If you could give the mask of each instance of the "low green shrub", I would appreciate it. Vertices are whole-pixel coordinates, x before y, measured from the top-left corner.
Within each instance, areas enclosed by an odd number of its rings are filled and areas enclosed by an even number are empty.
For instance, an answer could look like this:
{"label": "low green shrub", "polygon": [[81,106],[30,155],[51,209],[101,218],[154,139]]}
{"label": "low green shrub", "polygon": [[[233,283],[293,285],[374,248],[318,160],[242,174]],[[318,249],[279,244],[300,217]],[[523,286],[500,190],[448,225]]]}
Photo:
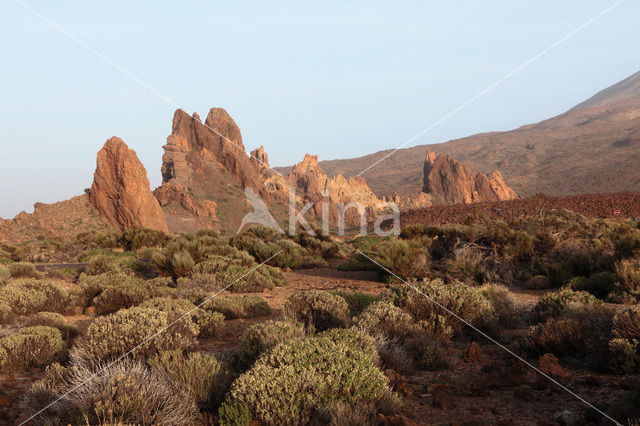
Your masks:
{"label": "low green shrub", "polygon": [[591,294],[585,291],[575,291],[568,289],[564,289],[557,292],[548,293],[541,297],[534,308],[534,316],[538,322],[544,321],[550,318],[556,318],[562,315],[569,306],[573,304],[589,304],[598,305],[602,303]]}
{"label": "low green shrub", "polygon": [[233,364],[239,371],[243,371],[250,367],[258,357],[279,343],[302,337],[305,335],[303,324],[287,321],[271,321],[255,324],[246,329],[241,336],[238,344],[233,355]]}
{"label": "low green shrub", "polygon": [[77,327],[60,314],[52,312],[39,312],[26,319],[26,326],[46,326],[55,328],[59,330],[65,340],[75,337],[81,332]]}
{"label": "low green shrub", "polygon": [[[95,365],[113,360],[130,351],[136,349],[131,355],[135,357],[150,357],[160,351],[173,349],[178,350],[186,349],[194,343],[199,331],[197,325],[188,319],[184,319],[174,324],[170,328],[165,329],[170,323],[168,314],[159,310],[136,307],[119,311],[104,317],[97,318],[89,327],[86,334],[76,340],[70,352],[72,360],[79,365]],[[158,334],[162,329],[167,331]]]}
{"label": "low green shrub", "polygon": [[0,370],[6,373],[20,371],[24,371],[34,367],[40,367],[49,363],[64,350],[65,344],[62,338],[60,331],[53,327],[39,326],[22,328],[10,335],[0,339]]}
{"label": "low green shrub", "polygon": [[585,291],[592,294],[596,297],[602,299],[606,298],[615,288],[617,278],[615,274],[608,272],[599,272],[601,273],[596,273],[587,278],[582,276],[572,278],[568,283],[567,287],[575,291]]}
{"label": "low green shrub", "polygon": [[284,313],[285,317],[304,323],[306,328],[321,331],[336,327],[345,327],[350,318],[349,313],[349,307],[346,301],[342,297],[334,295],[324,291],[316,290],[305,290],[297,293],[290,297],[285,304],[284,309]]}
{"label": "low green shrub", "polygon": [[213,299],[202,306],[203,309],[220,313],[224,315],[225,319],[248,318],[270,315],[272,311],[271,308],[264,298],[256,295],[228,295],[230,296],[218,297]]}
{"label": "low green shrub", "polygon": [[449,330],[456,332],[462,331],[464,324],[450,314],[453,313],[465,321],[477,327],[486,327],[492,325],[496,317],[492,306],[488,299],[482,295],[481,291],[458,281],[454,281],[445,284],[441,279],[433,280],[413,281],[410,286],[396,287],[385,291],[378,296],[378,300],[390,302],[406,311],[418,322],[426,322],[423,327],[433,323],[433,333],[447,336]]}
{"label": "low green shrub", "polygon": [[15,262],[5,266],[9,273],[11,278],[41,278],[42,274],[36,270],[35,265],[29,262]]}
{"label": "low green shrub", "polygon": [[219,402],[224,393],[229,382],[229,377],[222,364],[213,356],[198,352],[192,352],[186,355],[179,351],[165,351],[148,360],[148,364],[154,369],[166,375],[179,386],[186,386],[199,406],[206,409]]}
{"label": "low green shrub", "polygon": [[0,289],[0,302],[3,302],[11,307],[14,313],[21,315],[28,315],[43,311],[47,311],[65,313],[69,308],[67,292],[62,286],[56,283],[48,281],[33,279],[18,279],[10,282]]}
{"label": "low green shrub", "polygon": [[640,372],[640,343],[635,339],[614,338],[609,343],[609,351],[611,352],[610,365],[613,372],[620,374],[634,374]]}
{"label": "low green shrub", "polygon": [[379,368],[375,366],[369,355],[356,345],[346,343],[347,338],[334,340],[335,334],[304,339],[295,339],[279,344],[257,361],[252,368],[235,381],[219,412],[221,425],[238,424],[238,419],[229,415],[240,413],[245,420],[247,408],[253,420],[267,425],[282,424],[310,424],[318,413],[337,400],[350,405],[369,401],[374,404],[390,394],[387,379]]}
{"label": "low green shrub", "polygon": [[224,324],[224,316],[216,312],[209,312],[201,308],[197,308],[193,303],[186,299],[173,298],[169,297],[158,297],[146,301],[140,305],[141,308],[158,310],[168,314],[168,322],[171,323],[183,316],[187,316],[186,321],[192,321],[196,324],[199,331],[199,337],[206,338],[217,336],[220,332]]}
{"label": "low green shrub", "polygon": [[360,314],[364,310],[375,301],[375,296],[368,294],[351,290],[341,289],[330,291],[331,294],[339,296],[343,298],[347,302],[351,316],[355,316]]}
{"label": "low green shrub", "polygon": [[416,322],[410,314],[398,307],[390,303],[384,302],[376,302],[367,307],[361,314],[354,319],[354,326],[360,330],[372,336],[379,336],[391,339],[398,339],[402,341],[408,336],[415,333],[418,329]]}

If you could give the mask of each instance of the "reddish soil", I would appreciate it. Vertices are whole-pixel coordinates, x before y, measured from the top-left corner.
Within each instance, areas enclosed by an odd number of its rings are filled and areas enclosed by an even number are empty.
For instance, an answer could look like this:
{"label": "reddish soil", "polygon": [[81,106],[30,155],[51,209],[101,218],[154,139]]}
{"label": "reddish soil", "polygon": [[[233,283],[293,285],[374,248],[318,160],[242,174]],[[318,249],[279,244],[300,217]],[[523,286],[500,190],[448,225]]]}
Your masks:
{"label": "reddish soil", "polygon": [[[488,202],[469,204],[445,205],[411,210],[401,213],[401,220],[402,226],[418,223],[429,224],[462,223],[472,214],[478,219],[494,220],[499,219],[503,220],[516,219],[521,217],[538,215],[542,212],[554,209],[566,209],[591,218],[628,219],[633,218],[640,219],[640,193],[636,192],[626,193],[590,194],[555,197],[541,195],[523,199],[498,202]],[[614,211],[620,211],[619,216],[615,216]]]}

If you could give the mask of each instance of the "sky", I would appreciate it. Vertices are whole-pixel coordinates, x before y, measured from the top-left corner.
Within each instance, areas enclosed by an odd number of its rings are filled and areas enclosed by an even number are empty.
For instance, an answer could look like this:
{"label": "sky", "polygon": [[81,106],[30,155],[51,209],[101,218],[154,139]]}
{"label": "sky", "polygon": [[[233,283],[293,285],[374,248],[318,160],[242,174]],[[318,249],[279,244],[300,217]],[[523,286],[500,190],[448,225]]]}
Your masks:
{"label": "sky", "polygon": [[[34,202],[54,202],[75,196],[91,185],[97,152],[108,138],[116,134],[135,150],[148,171],[152,189],[161,184],[161,157],[176,106],[205,117],[210,107],[224,107],[239,125],[247,150],[263,145],[273,166],[289,165],[301,160],[306,152],[319,155],[320,160],[357,157],[401,145],[611,6],[614,0],[558,0],[430,1],[368,1],[269,2],[167,1],[5,0],[0,3],[0,151],[0,217],[9,218],[21,211],[32,212]],[[507,130],[559,114],[606,87],[640,70],[640,2],[627,0],[523,68],[412,142],[409,146],[446,141],[484,131]],[[59,28],[44,20],[22,4],[35,9]]]}

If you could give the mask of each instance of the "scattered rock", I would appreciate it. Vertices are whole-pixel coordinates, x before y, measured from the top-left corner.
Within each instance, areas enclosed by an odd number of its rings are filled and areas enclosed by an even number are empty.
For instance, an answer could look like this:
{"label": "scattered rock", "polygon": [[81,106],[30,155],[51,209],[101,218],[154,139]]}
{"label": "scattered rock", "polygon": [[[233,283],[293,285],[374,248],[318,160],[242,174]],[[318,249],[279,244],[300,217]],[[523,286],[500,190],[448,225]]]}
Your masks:
{"label": "scattered rock", "polygon": [[480,348],[476,342],[472,342],[469,348],[468,348],[463,351],[463,359],[467,362],[472,363],[480,361],[482,358],[482,352]]}
{"label": "scattered rock", "polygon": [[550,353],[546,353],[540,358],[538,362],[538,368],[544,373],[554,377],[566,380],[570,378],[571,373],[561,366],[558,361],[557,357]]}
{"label": "scattered rock", "polygon": [[553,417],[554,420],[562,425],[571,426],[579,424],[579,420],[576,414],[568,410],[564,410],[554,414]]}
{"label": "scattered rock", "polygon": [[432,395],[434,399],[432,404],[436,407],[446,411],[453,409],[456,405],[452,396],[449,391],[448,385],[444,384],[436,383],[432,383],[427,388],[427,392]]}

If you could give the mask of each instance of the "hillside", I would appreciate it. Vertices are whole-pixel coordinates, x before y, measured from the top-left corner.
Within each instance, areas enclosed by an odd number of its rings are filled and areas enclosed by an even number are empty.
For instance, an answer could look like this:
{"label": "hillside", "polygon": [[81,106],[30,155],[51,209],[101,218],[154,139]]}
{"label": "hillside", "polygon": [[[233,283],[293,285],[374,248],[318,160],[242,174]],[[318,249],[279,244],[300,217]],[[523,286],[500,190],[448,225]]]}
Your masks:
{"label": "hillside", "polygon": [[[508,184],[520,195],[529,196],[539,192],[555,195],[564,195],[586,193],[640,191],[640,170],[637,166],[640,156],[640,72],[602,91],[563,114],[535,124],[527,125],[511,131],[484,133],[433,145],[422,145],[399,150],[362,175],[377,195],[388,195],[392,193],[409,194],[421,190],[423,161],[426,149],[441,153],[445,153],[466,164],[474,171],[487,173],[498,168]],[[346,176],[356,175],[393,150],[387,150],[357,158],[319,162],[329,176],[340,173]]]}

